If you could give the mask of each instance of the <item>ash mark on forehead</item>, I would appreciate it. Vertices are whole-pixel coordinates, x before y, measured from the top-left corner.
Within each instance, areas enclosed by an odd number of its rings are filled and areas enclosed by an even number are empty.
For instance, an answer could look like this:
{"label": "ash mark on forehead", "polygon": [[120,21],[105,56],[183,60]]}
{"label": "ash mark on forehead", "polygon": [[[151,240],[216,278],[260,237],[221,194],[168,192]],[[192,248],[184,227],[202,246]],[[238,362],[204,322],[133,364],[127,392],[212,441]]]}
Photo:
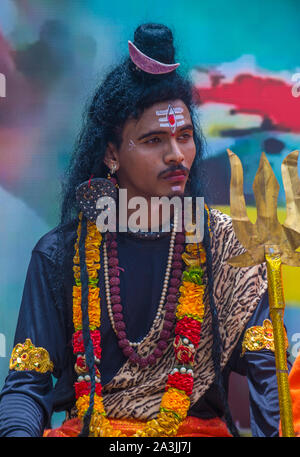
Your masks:
{"label": "ash mark on forehead", "polygon": [[174,134],[176,130],[177,127],[184,125],[185,121],[184,120],[183,110],[184,111],[182,107],[173,107],[173,105],[169,105],[167,109],[161,110],[157,110],[156,115],[160,118],[158,119],[160,127],[166,127],[170,128],[172,133]]}

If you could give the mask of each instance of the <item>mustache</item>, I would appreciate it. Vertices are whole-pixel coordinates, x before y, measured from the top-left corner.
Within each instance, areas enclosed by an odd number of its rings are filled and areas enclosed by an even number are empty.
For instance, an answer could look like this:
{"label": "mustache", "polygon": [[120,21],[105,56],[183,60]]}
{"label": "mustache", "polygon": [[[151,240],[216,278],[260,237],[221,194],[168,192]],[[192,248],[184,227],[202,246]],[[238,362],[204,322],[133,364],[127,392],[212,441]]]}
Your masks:
{"label": "mustache", "polygon": [[171,173],[177,171],[181,171],[185,173],[187,175],[189,175],[190,170],[186,167],[185,167],[181,164],[177,165],[173,165],[159,173],[158,178],[162,177],[166,174]]}

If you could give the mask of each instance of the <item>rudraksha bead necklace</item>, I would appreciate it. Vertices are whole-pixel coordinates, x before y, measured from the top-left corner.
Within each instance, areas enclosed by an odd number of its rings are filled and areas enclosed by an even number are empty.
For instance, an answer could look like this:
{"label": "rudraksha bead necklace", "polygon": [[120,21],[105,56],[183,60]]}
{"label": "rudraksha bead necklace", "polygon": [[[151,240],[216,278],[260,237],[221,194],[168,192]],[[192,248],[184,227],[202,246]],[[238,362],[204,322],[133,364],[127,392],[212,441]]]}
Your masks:
{"label": "rudraksha bead necklace", "polygon": [[177,297],[181,279],[183,267],[181,255],[184,249],[185,236],[182,232],[176,233],[177,230],[178,218],[175,214],[173,229],[171,235],[168,259],[161,297],[153,325],[159,320],[164,309],[164,304],[166,300],[163,328],[160,334],[158,343],[152,353],[146,357],[142,357],[138,355],[135,349],[145,341],[147,335],[139,342],[130,342],[127,337],[126,328],[122,311],[120,292],[119,266],[117,246],[116,233],[107,233],[103,247],[104,259],[104,275],[108,313],[112,327],[118,338],[118,343],[124,354],[130,361],[143,367],[155,364],[157,359],[161,357],[168,345],[167,342],[171,334],[175,319],[175,312],[177,304]]}

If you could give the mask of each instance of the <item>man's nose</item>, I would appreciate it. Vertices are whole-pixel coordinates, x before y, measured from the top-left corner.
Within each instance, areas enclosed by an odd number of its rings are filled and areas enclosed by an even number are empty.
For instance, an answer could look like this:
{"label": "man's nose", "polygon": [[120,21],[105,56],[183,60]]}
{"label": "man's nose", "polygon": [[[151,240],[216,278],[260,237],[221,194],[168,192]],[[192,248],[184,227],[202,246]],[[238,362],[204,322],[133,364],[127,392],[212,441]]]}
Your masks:
{"label": "man's nose", "polygon": [[165,160],[168,163],[173,162],[177,163],[181,163],[184,159],[184,154],[183,154],[179,144],[177,143],[176,139],[172,137],[170,140],[168,153],[166,153]]}

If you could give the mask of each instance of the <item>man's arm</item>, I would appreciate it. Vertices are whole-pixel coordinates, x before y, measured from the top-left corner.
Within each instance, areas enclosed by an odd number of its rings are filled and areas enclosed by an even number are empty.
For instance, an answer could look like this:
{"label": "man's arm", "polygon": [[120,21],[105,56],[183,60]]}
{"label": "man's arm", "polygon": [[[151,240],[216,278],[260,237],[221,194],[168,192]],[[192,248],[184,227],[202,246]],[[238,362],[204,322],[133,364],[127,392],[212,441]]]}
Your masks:
{"label": "man's arm", "polygon": [[53,391],[52,372],[55,377],[60,377],[66,343],[66,334],[62,310],[56,308],[51,281],[51,271],[54,267],[52,260],[43,253],[33,250],[26,278],[15,337],[15,344],[10,361],[10,369],[0,396],[0,436],[41,436],[44,428],[50,420],[53,406]]}
{"label": "man's arm", "polygon": [[[230,361],[232,370],[242,375],[247,376],[249,390],[250,410],[250,423],[253,436],[264,437],[278,436],[279,432],[279,422],[280,418],[279,409],[277,381],[274,349],[272,329],[270,326],[268,293],[266,292],[259,304],[242,335]],[[270,344],[267,342],[270,338]]]}

